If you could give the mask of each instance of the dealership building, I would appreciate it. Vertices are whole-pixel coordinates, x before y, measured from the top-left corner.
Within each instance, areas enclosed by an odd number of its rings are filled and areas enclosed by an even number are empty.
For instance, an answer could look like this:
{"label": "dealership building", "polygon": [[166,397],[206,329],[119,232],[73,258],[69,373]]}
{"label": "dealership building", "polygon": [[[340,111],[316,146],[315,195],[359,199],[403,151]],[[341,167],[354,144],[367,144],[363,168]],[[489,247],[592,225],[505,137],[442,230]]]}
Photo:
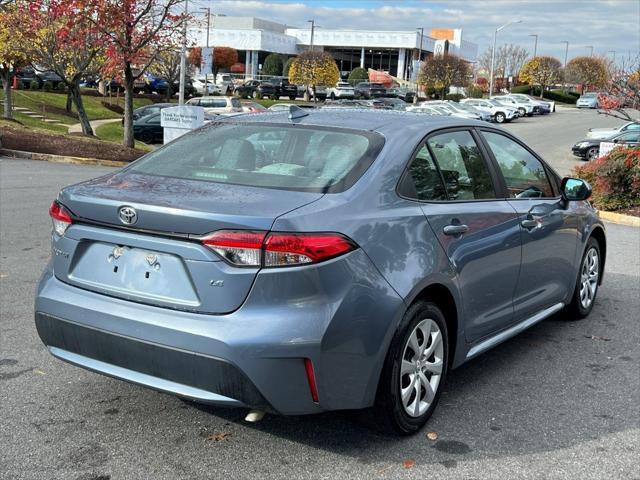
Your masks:
{"label": "dealership building", "polygon": [[[239,51],[240,64],[233,67],[233,71],[256,78],[267,55],[277,53],[286,56],[294,56],[308,49],[321,50],[331,54],[336,61],[343,76],[356,67],[369,68],[385,71],[401,80],[415,79],[416,62],[421,54],[422,61],[429,56],[448,52],[471,62],[476,61],[478,46],[462,39],[462,31],[458,29],[433,29],[429,35],[416,30],[400,31],[330,29],[315,27],[312,34],[311,28],[297,28],[258,18],[248,17],[214,16],[211,21],[208,37],[210,46],[231,47]],[[207,45],[207,27],[190,27],[190,37],[195,45],[203,47]]]}

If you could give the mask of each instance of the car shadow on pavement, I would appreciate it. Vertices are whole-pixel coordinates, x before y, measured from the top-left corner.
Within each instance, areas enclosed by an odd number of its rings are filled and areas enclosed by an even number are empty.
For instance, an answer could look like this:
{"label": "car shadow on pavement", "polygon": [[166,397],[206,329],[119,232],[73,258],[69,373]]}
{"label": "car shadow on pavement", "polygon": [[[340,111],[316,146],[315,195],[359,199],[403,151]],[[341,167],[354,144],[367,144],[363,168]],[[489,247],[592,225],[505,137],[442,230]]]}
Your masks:
{"label": "car shadow on pavement", "polygon": [[[364,463],[401,461],[407,457],[420,458],[422,462],[442,462],[448,459],[466,460],[498,456],[522,455],[568,448],[610,434],[632,428],[619,413],[627,410],[635,387],[626,381],[636,363],[627,353],[637,339],[631,326],[617,324],[617,301],[606,294],[615,290],[601,292],[590,318],[570,322],[562,312],[451,372],[436,411],[424,429],[415,436],[401,438],[379,433],[362,420],[362,412],[340,411],[315,415],[286,417],[267,414],[261,422],[253,424],[242,421],[247,410],[230,410],[195,404],[191,407],[250,429],[338,454],[357,458]],[[633,285],[634,277],[609,273],[606,280],[612,285]],[[430,442],[424,435],[435,431],[439,439]],[[630,346],[622,344],[625,337]]]}

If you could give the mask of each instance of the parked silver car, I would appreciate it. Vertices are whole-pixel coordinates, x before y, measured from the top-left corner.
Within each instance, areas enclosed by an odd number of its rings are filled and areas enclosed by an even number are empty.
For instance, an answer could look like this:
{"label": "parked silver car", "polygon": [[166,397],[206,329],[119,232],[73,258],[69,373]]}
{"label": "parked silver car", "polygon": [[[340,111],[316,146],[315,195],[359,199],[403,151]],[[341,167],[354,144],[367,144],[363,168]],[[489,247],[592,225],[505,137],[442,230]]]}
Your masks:
{"label": "parked silver car", "polygon": [[598,92],[587,92],[589,93],[584,93],[580,96],[576,102],[576,107],[581,108],[589,108],[594,109],[599,108],[598,96]]}

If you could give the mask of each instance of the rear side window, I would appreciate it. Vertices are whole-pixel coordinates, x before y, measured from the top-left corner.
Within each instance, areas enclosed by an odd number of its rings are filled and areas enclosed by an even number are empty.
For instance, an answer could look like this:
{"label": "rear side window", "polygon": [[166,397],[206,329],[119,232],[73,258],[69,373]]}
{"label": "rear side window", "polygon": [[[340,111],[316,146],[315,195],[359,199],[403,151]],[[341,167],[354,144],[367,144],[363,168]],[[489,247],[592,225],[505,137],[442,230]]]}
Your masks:
{"label": "rear side window", "polygon": [[383,137],[376,133],[357,130],[285,125],[217,123],[191,133],[146,156],[131,167],[132,172],[230,184],[318,192],[335,192],[347,189],[364,173],[377,156],[384,143]]}
{"label": "rear side window", "polygon": [[442,178],[435,163],[432,158],[427,147],[423,146],[418,152],[409,167],[406,176],[403,180],[402,191],[404,195],[424,201],[440,201],[447,200],[447,196]]}
{"label": "rear side window", "polygon": [[509,198],[553,198],[554,194],[547,174],[542,163],[520,144],[503,135],[486,131],[481,133],[486,140],[495,158],[506,183]]}
{"label": "rear side window", "polygon": [[455,131],[433,136],[428,139],[427,143],[436,160],[446,187],[447,196],[449,200],[472,200],[496,198],[495,192],[488,167],[477,145],[470,132],[466,131]]}

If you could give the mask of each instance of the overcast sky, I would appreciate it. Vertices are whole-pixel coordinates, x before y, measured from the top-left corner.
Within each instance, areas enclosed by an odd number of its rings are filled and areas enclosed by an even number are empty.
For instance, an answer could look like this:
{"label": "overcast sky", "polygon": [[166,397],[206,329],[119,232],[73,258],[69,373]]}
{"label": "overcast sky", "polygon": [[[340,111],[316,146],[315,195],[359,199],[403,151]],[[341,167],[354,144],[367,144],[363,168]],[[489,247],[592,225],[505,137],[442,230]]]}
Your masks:
{"label": "overcast sky", "polygon": [[499,32],[497,44],[508,43],[518,44],[533,52],[534,38],[528,34],[538,34],[538,54],[553,55],[564,61],[564,40],[569,41],[569,59],[575,56],[588,55],[590,50],[586,45],[592,45],[596,54],[614,56],[609,51],[615,50],[618,60],[629,55],[637,56],[640,51],[640,0],[588,0],[576,1],[542,0],[529,1],[509,0],[311,0],[303,1],[295,0],[190,0],[190,10],[209,5],[213,12],[234,16],[254,16],[294,26],[304,27],[309,19],[314,19],[319,28],[389,30],[409,30],[423,26],[426,33],[435,27],[463,28],[463,39],[479,44],[479,54],[490,45],[495,28],[512,20],[522,19],[522,23],[509,26]]}

